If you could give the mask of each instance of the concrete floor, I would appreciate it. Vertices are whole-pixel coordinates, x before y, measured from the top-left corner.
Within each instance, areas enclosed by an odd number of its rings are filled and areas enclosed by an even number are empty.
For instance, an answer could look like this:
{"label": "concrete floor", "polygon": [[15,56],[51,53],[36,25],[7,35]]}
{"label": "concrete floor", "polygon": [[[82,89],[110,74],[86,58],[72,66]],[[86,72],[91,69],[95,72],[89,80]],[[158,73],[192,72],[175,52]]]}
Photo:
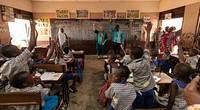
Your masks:
{"label": "concrete floor", "polygon": [[77,85],[78,92],[76,93],[70,93],[70,98],[69,105],[67,110],[106,110],[106,109],[99,101],[99,97],[98,92],[103,85],[105,83],[103,79],[104,67],[104,60],[102,59],[98,60],[96,55],[86,55],[85,62],[85,67],[83,72],[84,74],[84,79],[81,85]]}

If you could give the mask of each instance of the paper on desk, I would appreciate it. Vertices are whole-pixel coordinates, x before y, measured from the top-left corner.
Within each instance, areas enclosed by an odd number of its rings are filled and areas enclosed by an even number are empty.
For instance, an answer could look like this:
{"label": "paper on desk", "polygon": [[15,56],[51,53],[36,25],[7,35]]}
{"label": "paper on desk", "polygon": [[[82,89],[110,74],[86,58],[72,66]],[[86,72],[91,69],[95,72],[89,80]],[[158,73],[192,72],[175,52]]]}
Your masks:
{"label": "paper on desk", "polygon": [[52,81],[53,80],[54,81],[59,80],[59,79],[62,75],[63,73],[47,72],[43,73],[40,77],[42,81],[48,81],[48,80]]}
{"label": "paper on desk", "polygon": [[160,81],[162,79],[156,76],[153,76],[154,79],[156,83]]}

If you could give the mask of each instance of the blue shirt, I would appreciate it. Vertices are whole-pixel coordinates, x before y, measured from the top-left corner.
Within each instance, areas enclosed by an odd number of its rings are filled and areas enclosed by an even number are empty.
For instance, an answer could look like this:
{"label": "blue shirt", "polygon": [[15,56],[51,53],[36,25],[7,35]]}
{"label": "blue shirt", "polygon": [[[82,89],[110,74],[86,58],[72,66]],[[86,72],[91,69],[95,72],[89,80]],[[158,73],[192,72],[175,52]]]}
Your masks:
{"label": "blue shirt", "polygon": [[114,29],[112,24],[110,24],[110,28],[113,34],[112,41],[112,42],[117,43],[124,44],[124,36],[123,32],[119,30],[120,31],[117,31]]}

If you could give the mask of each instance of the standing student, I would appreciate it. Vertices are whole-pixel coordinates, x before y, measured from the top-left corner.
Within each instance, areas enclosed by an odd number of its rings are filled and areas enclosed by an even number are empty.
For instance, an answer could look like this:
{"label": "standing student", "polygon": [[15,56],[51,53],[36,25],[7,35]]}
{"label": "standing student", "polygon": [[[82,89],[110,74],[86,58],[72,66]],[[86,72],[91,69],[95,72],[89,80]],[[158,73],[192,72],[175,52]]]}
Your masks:
{"label": "standing student", "polygon": [[[31,52],[34,48],[36,46],[37,34],[35,35],[36,30],[35,28],[35,24],[37,24],[33,21],[32,20],[30,24],[31,28],[31,34],[29,46],[23,52],[15,46],[13,45],[6,45],[2,47],[1,48],[1,53],[4,57],[8,58],[8,61],[7,61],[1,66],[0,71],[0,83],[7,83],[10,79],[11,76],[19,72],[24,71],[29,71],[28,62],[29,58],[31,58],[32,54]],[[11,90],[10,85],[7,85],[6,90],[7,91]]]}
{"label": "standing student", "polygon": [[122,49],[123,51],[123,48],[122,48],[124,43],[124,34],[120,29],[119,31],[120,27],[121,26],[117,25],[116,24],[115,28],[114,30],[112,23],[112,20],[110,20],[110,28],[113,34],[112,41],[112,42],[114,46],[114,50],[115,54],[119,54],[120,52],[121,47]]}
{"label": "standing student", "polygon": [[106,44],[107,38],[108,40],[107,34],[104,30],[102,26],[100,26],[100,30],[96,30],[95,27],[95,23],[93,23],[93,30],[97,35],[97,43],[96,46],[97,48],[98,60],[100,57],[101,52],[102,54],[103,55],[101,56],[106,57],[105,54],[106,48]]}
{"label": "standing student", "polygon": [[[146,48],[143,52],[143,50],[141,47],[135,46],[131,48],[129,52],[130,57],[133,61],[127,65],[133,74],[133,84],[135,88],[137,95],[137,96],[133,104],[133,107],[136,108],[145,108],[143,107],[149,108],[153,108],[155,104],[154,101],[154,93],[153,88],[154,88],[156,83],[155,82],[151,73],[150,64],[150,53],[148,49]],[[146,47],[149,45],[150,33],[152,27],[152,23],[150,21],[147,25],[146,29],[147,31],[147,38],[145,46]]]}
{"label": "standing student", "polygon": [[69,47],[70,45],[70,36],[69,38],[65,32],[64,34],[64,29],[62,28],[60,28],[57,38],[58,44],[61,49],[64,50],[65,47]]}

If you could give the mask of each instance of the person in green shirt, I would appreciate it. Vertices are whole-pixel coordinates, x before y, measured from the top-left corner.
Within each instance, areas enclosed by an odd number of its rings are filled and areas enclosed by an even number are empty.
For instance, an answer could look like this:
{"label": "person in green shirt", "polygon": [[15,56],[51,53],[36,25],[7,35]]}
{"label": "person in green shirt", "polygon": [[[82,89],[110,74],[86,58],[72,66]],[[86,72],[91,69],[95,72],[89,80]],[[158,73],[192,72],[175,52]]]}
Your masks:
{"label": "person in green shirt", "polygon": [[93,23],[93,30],[97,35],[97,44],[96,44],[98,57],[99,60],[101,53],[103,57],[106,57],[105,53],[106,51],[106,45],[105,45],[107,40],[108,40],[107,34],[104,30],[102,26],[101,25],[99,30],[96,30],[95,25],[95,23]]}
{"label": "person in green shirt", "polygon": [[112,20],[110,20],[110,28],[113,34],[112,41],[112,42],[114,45],[114,50],[115,54],[119,54],[120,53],[120,49],[122,49],[124,51],[122,47],[123,47],[124,41],[124,33],[120,30],[119,29],[119,25],[116,25],[114,30],[112,23]]}

